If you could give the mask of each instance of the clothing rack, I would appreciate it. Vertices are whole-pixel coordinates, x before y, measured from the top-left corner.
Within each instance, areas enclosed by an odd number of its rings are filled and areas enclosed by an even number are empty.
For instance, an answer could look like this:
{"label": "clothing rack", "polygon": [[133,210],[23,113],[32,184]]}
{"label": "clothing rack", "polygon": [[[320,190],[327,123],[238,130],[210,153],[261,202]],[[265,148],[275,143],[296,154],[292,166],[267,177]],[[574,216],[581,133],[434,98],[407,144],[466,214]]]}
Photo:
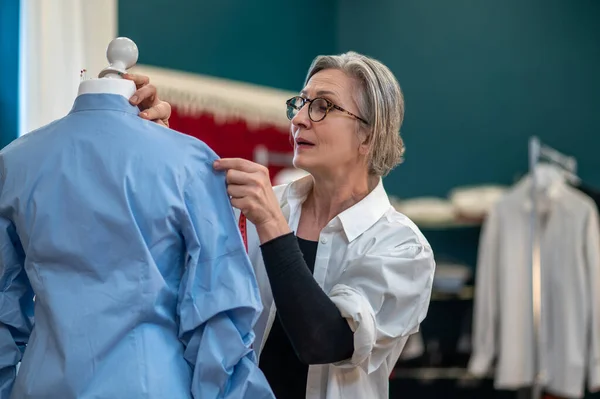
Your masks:
{"label": "clothing rack", "polygon": [[529,139],[529,163],[530,177],[532,182],[531,187],[531,198],[532,202],[531,221],[531,254],[532,300],[532,307],[534,342],[533,349],[534,377],[532,393],[532,399],[540,399],[542,394],[542,386],[544,377],[540,357],[541,333],[541,271],[540,244],[538,226],[537,182],[536,171],[537,165],[542,161],[548,162],[562,169],[567,177],[572,179],[576,179],[577,163],[574,157],[563,154],[556,150],[542,143],[537,137],[534,136]]}

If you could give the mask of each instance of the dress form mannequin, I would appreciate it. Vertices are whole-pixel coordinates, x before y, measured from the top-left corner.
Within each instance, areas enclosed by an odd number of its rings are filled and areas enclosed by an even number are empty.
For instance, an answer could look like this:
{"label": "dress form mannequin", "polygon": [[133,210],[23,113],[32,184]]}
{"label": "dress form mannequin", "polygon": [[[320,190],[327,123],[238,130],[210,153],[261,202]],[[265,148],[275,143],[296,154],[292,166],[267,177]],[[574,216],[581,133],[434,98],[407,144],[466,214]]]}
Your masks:
{"label": "dress form mannequin", "polygon": [[83,81],[79,86],[78,95],[89,94],[116,94],[121,95],[128,99],[133,95],[136,90],[135,83],[129,80],[123,79],[120,74],[126,73],[127,69],[131,68],[137,63],[138,57],[138,49],[135,43],[129,39],[122,36],[111,41],[108,47],[106,55],[109,62],[109,66],[101,71],[96,79],[91,79]]}
{"label": "dress form mannequin", "polygon": [[254,359],[252,326],[262,312],[260,290],[228,199],[225,174],[215,173],[212,164],[218,157],[204,142],[139,117],[139,108],[128,101],[137,88],[134,83],[120,75],[137,62],[137,47],[129,39],[119,38],[111,42],[106,55],[111,65],[93,79],[82,81],[71,111],[59,119],[15,140],[0,151],[0,330],[0,398],[39,399],[51,396],[57,398],[215,398],[229,399],[248,398],[275,399],[269,385]]}

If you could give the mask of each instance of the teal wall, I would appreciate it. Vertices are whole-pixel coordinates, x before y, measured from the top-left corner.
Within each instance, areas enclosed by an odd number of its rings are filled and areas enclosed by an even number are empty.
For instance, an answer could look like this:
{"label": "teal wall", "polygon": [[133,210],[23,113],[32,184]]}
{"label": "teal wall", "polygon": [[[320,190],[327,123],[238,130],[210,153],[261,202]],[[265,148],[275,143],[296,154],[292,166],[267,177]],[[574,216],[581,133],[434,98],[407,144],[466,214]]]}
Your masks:
{"label": "teal wall", "polygon": [[338,52],[352,49],[381,59],[394,71],[404,89],[406,100],[406,120],[402,130],[407,144],[406,162],[386,180],[387,186],[404,195],[443,195],[455,185],[490,182],[512,183],[516,175],[527,171],[527,137],[535,135],[564,152],[574,154],[579,162],[580,175],[600,188],[600,27],[600,2],[592,0],[478,0],[376,0],[372,2],[346,0],[340,3]]}
{"label": "teal wall", "polygon": [[142,5],[136,0],[119,0],[119,35],[126,36],[135,41],[139,48],[139,63],[172,68],[296,91],[301,89],[306,70],[315,54],[335,52],[337,26],[332,22],[336,20],[337,0],[305,0],[301,1],[261,0],[248,1],[234,0],[197,1],[192,0],[167,2],[158,0],[145,0]]}
{"label": "teal wall", "polygon": [[18,136],[18,87],[19,51],[19,0],[0,0],[0,148],[4,147]]}
{"label": "teal wall", "polygon": [[360,0],[284,2],[276,0],[240,1],[179,1],[168,4],[154,0],[145,1],[143,8],[134,0],[119,0],[119,34],[131,37],[140,46],[140,62],[298,91],[311,60],[318,54],[355,50],[378,58],[390,66],[402,85],[406,99],[406,119],[402,130],[407,146],[406,161],[386,178],[387,189],[393,194],[407,197],[421,195],[444,195],[456,185],[496,182],[510,184],[527,169],[527,139],[534,134],[564,152],[576,155],[580,165],[580,175],[590,183],[600,187],[600,54],[600,2],[592,0],[479,0],[375,0],[368,2]]}

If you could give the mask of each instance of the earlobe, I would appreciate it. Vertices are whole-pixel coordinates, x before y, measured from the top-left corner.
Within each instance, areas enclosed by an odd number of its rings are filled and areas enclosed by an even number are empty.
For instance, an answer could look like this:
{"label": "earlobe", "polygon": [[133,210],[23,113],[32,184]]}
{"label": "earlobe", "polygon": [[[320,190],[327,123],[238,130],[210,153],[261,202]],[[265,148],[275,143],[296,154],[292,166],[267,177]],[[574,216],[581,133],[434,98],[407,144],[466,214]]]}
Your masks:
{"label": "earlobe", "polygon": [[359,146],[359,152],[360,154],[365,156],[368,155],[370,147],[369,143],[365,142]]}
{"label": "earlobe", "polygon": [[366,156],[369,153],[371,145],[371,137],[370,135],[362,134],[362,142],[359,146],[359,153]]}

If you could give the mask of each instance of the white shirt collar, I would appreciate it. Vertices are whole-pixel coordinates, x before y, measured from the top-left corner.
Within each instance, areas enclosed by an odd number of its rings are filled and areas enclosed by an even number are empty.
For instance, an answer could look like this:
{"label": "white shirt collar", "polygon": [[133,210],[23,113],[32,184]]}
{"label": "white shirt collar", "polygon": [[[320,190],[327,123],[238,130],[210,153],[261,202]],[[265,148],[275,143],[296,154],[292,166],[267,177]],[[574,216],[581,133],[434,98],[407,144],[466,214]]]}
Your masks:
{"label": "white shirt collar", "polygon": [[[522,204],[525,211],[530,211],[533,209],[532,194],[531,192],[533,180],[529,174],[516,184],[514,192],[522,199]],[[545,199],[552,202],[558,199],[561,195],[566,184],[563,180],[556,180],[549,185],[544,191],[540,193],[543,197]]]}
{"label": "white shirt collar", "polygon": [[[377,222],[391,206],[388,196],[383,185],[381,177],[376,187],[363,199],[338,215],[334,219],[339,219],[349,242],[353,241]],[[287,201],[292,209],[299,208],[306,199],[314,183],[312,176],[308,175],[291,183],[286,193]]]}

